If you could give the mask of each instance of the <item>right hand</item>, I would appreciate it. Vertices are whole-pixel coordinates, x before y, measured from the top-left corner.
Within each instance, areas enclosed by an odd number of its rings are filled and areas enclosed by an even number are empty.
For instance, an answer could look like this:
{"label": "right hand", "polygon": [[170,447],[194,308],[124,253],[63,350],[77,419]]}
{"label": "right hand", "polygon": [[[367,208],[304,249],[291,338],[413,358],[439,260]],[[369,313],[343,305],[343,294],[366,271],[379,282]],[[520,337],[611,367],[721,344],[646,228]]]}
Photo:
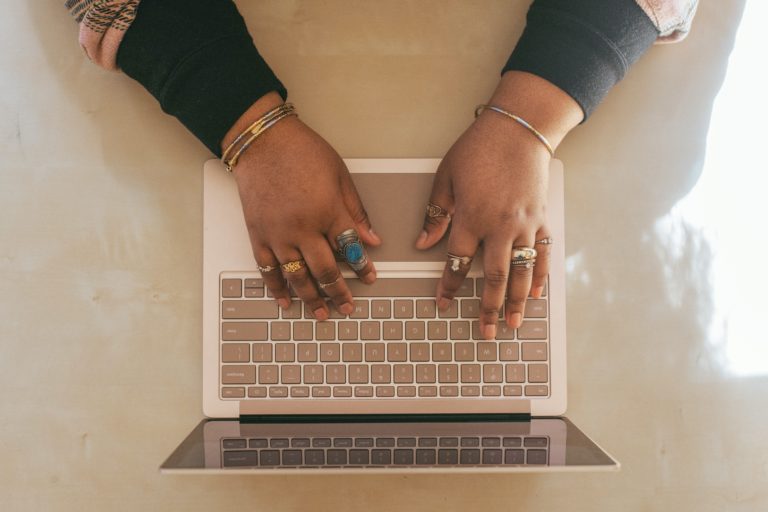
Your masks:
{"label": "right hand", "polygon": [[[338,248],[335,236],[350,228],[356,229],[363,244],[378,245],[382,242],[372,230],[369,219],[343,160],[328,143],[295,116],[290,116],[280,121],[265,132],[244,152],[233,169],[255,258],[260,267],[277,267],[261,274],[266,284],[282,308],[290,307],[290,285],[315,319],[326,320],[329,316],[328,306],[323,294],[327,295],[342,314],[353,312],[352,295],[340,272],[334,254]],[[363,283],[370,284],[376,280],[376,270],[369,258],[367,265],[357,273]],[[303,259],[307,266],[295,272],[282,272],[280,264]],[[321,289],[318,283],[333,283]],[[273,108],[269,105],[261,113]]]}

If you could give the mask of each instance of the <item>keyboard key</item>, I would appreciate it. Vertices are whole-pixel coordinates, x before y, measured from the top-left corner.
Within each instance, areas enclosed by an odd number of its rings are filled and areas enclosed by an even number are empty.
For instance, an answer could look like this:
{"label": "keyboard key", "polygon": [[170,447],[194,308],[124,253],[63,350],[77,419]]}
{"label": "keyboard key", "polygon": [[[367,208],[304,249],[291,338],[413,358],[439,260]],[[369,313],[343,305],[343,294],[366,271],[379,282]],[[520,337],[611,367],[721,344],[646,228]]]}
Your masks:
{"label": "keyboard key", "polygon": [[482,385],[482,396],[501,396],[501,386],[495,385]]}
{"label": "keyboard key", "polygon": [[447,322],[443,321],[428,321],[428,340],[447,340]]}
{"label": "keyboard key", "polygon": [[266,341],[268,338],[268,322],[222,322],[221,337],[222,341]]}
{"label": "keyboard key", "polygon": [[395,445],[395,440],[394,438],[386,437],[381,437],[376,439],[376,446],[379,447],[394,447]]}
{"label": "keyboard key", "polygon": [[306,321],[299,322],[293,322],[293,337],[294,341],[309,341],[313,340],[313,323]]}
{"label": "keyboard key", "polygon": [[324,381],[324,367],[321,365],[304,365],[303,370],[303,382],[306,384],[322,384]]}
{"label": "keyboard key", "polygon": [[461,380],[462,383],[477,383],[481,382],[481,364],[464,364],[460,366]]}
{"label": "keyboard key", "polygon": [[503,388],[503,396],[522,396],[522,386],[516,385],[504,385]]}
{"label": "keyboard key", "polygon": [[248,388],[248,397],[253,398],[263,398],[267,396],[267,388],[263,386],[254,386]]}
{"label": "keyboard key", "polygon": [[[318,362],[318,344],[314,343],[299,343],[297,346],[297,358],[299,362]],[[294,332],[296,329],[296,324],[294,324]]]}
{"label": "keyboard key", "polygon": [[414,369],[413,365],[409,364],[395,364],[393,368],[393,379],[394,383],[399,384],[408,384],[414,382]]}
{"label": "keyboard key", "polygon": [[519,344],[515,342],[503,342],[499,344],[499,360],[504,361],[515,361],[519,360]]}
{"label": "keyboard key", "polygon": [[312,386],[312,397],[331,397],[331,388],[328,386]]}
{"label": "keyboard key", "polygon": [[271,339],[274,341],[286,341],[291,339],[290,332],[290,322],[272,322],[270,327],[271,333]]}
{"label": "keyboard key", "polygon": [[383,340],[403,340],[403,323],[399,321],[384,321],[382,326],[383,332]]}
{"label": "keyboard key", "polygon": [[270,447],[273,448],[285,448],[289,447],[290,444],[289,439],[285,438],[272,438],[274,439],[270,439]]}
{"label": "keyboard key", "polygon": [[474,361],[474,350],[475,344],[470,342],[466,343],[460,343],[454,343],[454,350],[455,354],[454,357],[456,361]]}
{"label": "keyboard key", "polygon": [[438,381],[441,383],[458,383],[458,364],[439,364],[438,367]]}
{"label": "keyboard key", "polygon": [[302,450],[282,450],[282,466],[298,466],[302,465]]}
{"label": "keyboard key", "polygon": [[454,447],[458,446],[459,441],[457,437],[441,437],[439,440],[439,446],[444,447]]}
{"label": "keyboard key", "polygon": [[349,464],[354,465],[368,465],[370,457],[369,451],[365,449],[353,449],[349,451]]}
{"label": "keyboard key", "polygon": [[547,301],[544,299],[528,299],[525,305],[524,318],[546,318],[547,314]]}
{"label": "keyboard key", "polygon": [[315,447],[329,447],[333,444],[330,438],[320,437],[322,438],[313,438],[312,442],[312,446]]}
{"label": "keyboard key", "polygon": [[442,362],[451,361],[452,359],[452,347],[451,343],[432,343],[432,361]]}
{"label": "keyboard key", "polygon": [[326,365],[326,378],[325,382],[329,384],[346,384],[346,365],[339,364]]}
{"label": "keyboard key", "polygon": [[526,457],[526,463],[530,465],[543,465],[547,464],[547,451],[538,449],[531,449],[527,450]]}
{"label": "keyboard key", "polygon": [[425,322],[421,321],[405,321],[405,336],[407,340],[425,340]]}
{"label": "keyboard key", "polygon": [[460,464],[480,464],[480,449],[461,449],[460,452]]}
{"label": "keyboard key", "polygon": [[289,391],[287,386],[269,386],[269,398],[283,398],[288,397]]}
{"label": "keyboard key", "polygon": [[498,359],[497,354],[497,343],[493,342],[481,342],[477,344],[477,361],[495,361]]}
{"label": "keyboard key", "polygon": [[503,366],[500,364],[483,364],[483,381],[486,383],[499,383],[503,382]]}
{"label": "keyboard key", "polygon": [[347,398],[352,396],[352,386],[333,386],[333,397],[343,397]]}
{"label": "keyboard key", "polygon": [[413,362],[423,362],[430,361],[430,347],[428,343],[411,343],[409,347],[410,349],[410,360]]}
{"label": "keyboard key", "polygon": [[244,297],[249,298],[263,298],[264,296],[264,288],[246,288],[244,291]]}
{"label": "keyboard key", "polygon": [[340,355],[341,347],[339,343],[320,343],[320,362],[340,362]]}
{"label": "keyboard key", "polygon": [[438,311],[439,318],[458,318],[459,302],[457,299],[452,299],[448,308],[447,309]]}
{"label": "keyboard key", "polygon": [[274,384],[278,383],[278,375],[279,365],[258,365],[258,380],[259,384]]}
{"label": "keyboard key", "polygon": [[383,362],[385,359],[385,345],[382,343],[365,343],[365,360],[368,362]]}
{"label": "keyboard key", "polygon": [[258,451],[254,450],[244,450],[242,451],[230,451],[224,452],[222,461],[224,467],[249,467],[258,466]]}
{"label": "keyboard key", "polygon": [[350,318],[355,319],[365,319],[369,318],[369,301],[365,300],[355,299],[353,305],[353,311],[350,315]]}
{"label": "keyboard key", "polygon": [[256,378],[255,366],[241,365],[224,365],[222,368],[222,384],[255,384]]}
{"label": "keyboard key", "polygon": [[414,305],[413,300],[407,300],[402,299],[394,301],[394,317],[402,319],[409,319],[414,317]]}
{"label": "keyboard key", "polygon": [[260,450],[260,466],[278,466],[280,463],[280,450]]}
{"label": "keyboard key", "polygon": [[340,321],[338,324],[338,339],[344,341],[353,341],[358,339],[358,323],[353,321]]}
{"label": "keyboard key", "polygon": [[527,447],[540,448],[547,447],[548,443],[548,439],[545,437],[526,437],[524,440],[524,446]]}
{"label": "keyboard key", "polygon": [[546,342],[530,342],[526,343],[522,343],[522,361],[546,361],[548,357],[547,344]]}
{"label": "keyboard key", "polygon": [[333,441],[333,446],[336,447],[351,447],[353,446],[353,442],[352,438],[346,437],[342,437],[344,438],[335,438]]}
{"label": "keyboard key", "polygon": [[374,445],[374,439],[369,437],[367,438],[357,437],[359,438],[355,438],[355,443],[354,443],[356,447],[373,447]]}
{"label": "keyboard key", "polygon": [[254,448],[264,448],[268,447],[268,440],[264,438],[257,438],[253,439],[249,439],[249,447],[253,449]]}
{"label": "keyboard key", "polygon": [[438,452],[438,464],[458,464],[459,460],[458,451],[457,449],[439,449]]}
{"label": "keyboard key", "polygon": [[355,386],[354,393],[355,397],[359,397],[364,398],[372,397],[374,393],[373,386]]}
{"label": "keyboard key", "polygon": [[416,386],[397,386],[397,397],[416,397]]}
{"label": "keyboard key", "polygon": [[462,437],[460,441],[460,446],[463,447],[475,447],[480,446],[480,438],[478,437]]}
{"label": "keyboard key", "polygon": [[386,364],[373,364],[370,369],[371,375],[371,383],[376,384],[389,384],[391,381],[391,369],[390,365]]}
{"label": "keyboard key", "polygon": [[508,326],[504,320],[500,320],[497,325],[496,340],[513,340],[515,337],[515,329]]}
{"label": "keyboard key", "polygon": [[480,299],[461,299],[461,316],[464,318],[474,319],[475,318],[479,318],[480,304]]}
{"label": "keyboard key", "polygon": [[347,450],[341,449],[328,449],[327,452],[327,464],[332,466],[345,465],[347,464]]}
{"label": "keyboard key", "polygon": [[484,449],[482,452],[482,464],[488,464],[497,465],[503,463],[503,453],[501,449]]}
{"label": "keyboard key", "polygon": [[484,336],[481,334],[480,329],[479,320],[473,320],[471,323],[472,335],[472,339],[475,340],[484,340]]}
{"label": "keyboard key", "polygon": [[221,296],[224,298],[240,298],[242,295],[242,279],[222,279],[221,284]]}
{"label": "keyboard key", "polygon": [[418,393],[419,397],[437,397],[437,386],[420,386],[418,389]]}
{"label": "keyboard key", "polygon": [[434,449],[421,448],[416,450],[416,465],[433,465],[437,463],[437,451]]}
{"label": "keyboard key", "polygon": [[417,445],[417,439],[414,437],[402,437],[397,439],[397,443],[396,443],[398,447],[416,447]]}
{"label": "keyboard key", "polygon": [[281,384],[297,384],[301,383],[301,365],[281,365]]}
{"label": "keyboard key", "polygon": [[346,282],[351,292],[354,297],[429,297],[434,295],[439,279],[435,278],[380,278],[371,284],[364,284],[358,279],[346,279]]}
{"label": "keyboard key", "polygon": [[548,382],[548,364],[528,364],[528,381],[532,383],[544,383]]}
{"label": "keyboard key", "polygon": [[459,394],[459,390],[458,386],[440,386],[439,390],[441,397],[457,397]]}
{"label": "keyboard key", "polygon": [[222,319],[274,319],[278,318],[278,306],[276,302],[272,301],[244,300],[222,300]]}
{"label": "keyboard key", "polygon": [[367,384],[369,379],[368,374],[369,366],[362,364],[354,364],[349,366],[348,370],[349,374],[349,383],[354,384]]}
{"label": "keyboard key", "polygon": [[505,464],[520,465],[525,463],[525,454],[524,450],[520,449],[505,449]]}
{"label": "keyboard key", "polygon": [[454,295],[457,297],[474,297],[474,279],[470,278],[466,278],[461,284],[459,288]]}
{"label": "keyboard key", "polygon": [[471,332],[470,329],[470,323],[467,321],[451,321],[450,324],[450,340],[469,340]]}
{"label": "keyboard key", "polygon": [[292,300],[290,305],[288,309],[282,309],[281,314],[283,319],[297,319],[301,318],[302,308],[301,301],[297,300]]}
{"label": "keyboard key", "polygon": [[522,446],[522,439],[518,437],[504,437],[502,441],[502,445],[505,447],[518,447]]}
{"label": "keyboard key", "polygon": [[522,340],[539,340],[547,338],[547,321],[531,320],[527,320],[522,323],[517,332],[518,338]]}
{"label": "keyboard key", "polygon": [[342,360],[345,362],[362,362],[362,343],[343,343],[342,346]]}
{"label": "keyboard key", "polygon": [[316,339],[320,341],[327,341],[336,339],[335,330],[335,323],[331,321],[324,321],[315,323],[316,335]]}
{"label": "keyboard key", "polygon": [[245,287],[248,288],[262,288],[265,286],[263,280],[264,279],[256,278],[248,278],[246,279],[245,280]]}
{"label": "keyboard key", "polygon": [[414,449],[394,449],[394,464],[399,465],[412,465],[414,462]]}
{"label": "keyboard key", "polygon": [[314,449],[309,450],[305,450],[304,455],[305,465],[312,466],[320,466],[325,465],[325,451],[321,449],[320,450]]}
{"label": "keyboard key", "polygon": [[420,299],[416,301],[416,318],[436,318],[436,301],[433,299]]}
{"label": "keyboard key", "polygon": [[386,347],[387,349],[387,362],[402,362],[407,361],[407,356],[408,352],[406,343],[388,343]]}
{"label": "keyboard key", "polygon": [[377,397],[395,397],[395,390],[394,386],[376,386],[375,392]]}
{"label": "keyboard key", "polygon": [[436,365],[432,364],[416,364],[416,383],[436,383]]}
{"label": "keyboard key", "polygon": [[525,396],[548,396],[548,385],[526,385],[525,388]]}
{"label": "keyboard key", "polygon": [[461,396],[474,397],[480,396],[480,386],[472,385],[465,385],[461,387]]}
{"label": "keyboard key", "polygon": [[275,362],[295,362],[295,343],[276,343],[274,348],[275,354]]}
{"label": "keyboard key", "polygon": [[483,437],[481,440],[481,446],[484,447],[497,447],[501,446],[501,439],[498,437]]}
{"label": "keyboard key", "polygon": [[392,462],[392,455],[391,450],[387,449],[372,449],[371,452],[371,464],[376,465],[390,465]]}
{"label": "keyboard key", "polygon": [[371,318],[378,319],[387,319],[391,318],[391,305],[392,305],[390,300],[371,300]]}
{"label": "keyboard key", "polygon": [[221,346],[221,360],[223,363],[227,363],[250,362],[250,345],[246,343],[226,343]]}
{"label": "keyboard key", "polygon": [[290,386],[290,396],[294,398],[306,398],[310,396],[310,388],[307,386]]}
{"label": "keyboard key", "polygon": [[525,365],[521,364],[506,364],[505,367],[506,382],[513,383],[521,383],[525,382]]}
{"label": "keyboard key", "polygon": [[380,340],[380,323],[375,321],[364,321],[360,323],[360,339],[365,341],[372,340]]}
{"label": "keyboard key", "polygon": [[245,449],[247,446],[247,439],[223,439],[222,442],[222,448],[226,450],[229,449]]}

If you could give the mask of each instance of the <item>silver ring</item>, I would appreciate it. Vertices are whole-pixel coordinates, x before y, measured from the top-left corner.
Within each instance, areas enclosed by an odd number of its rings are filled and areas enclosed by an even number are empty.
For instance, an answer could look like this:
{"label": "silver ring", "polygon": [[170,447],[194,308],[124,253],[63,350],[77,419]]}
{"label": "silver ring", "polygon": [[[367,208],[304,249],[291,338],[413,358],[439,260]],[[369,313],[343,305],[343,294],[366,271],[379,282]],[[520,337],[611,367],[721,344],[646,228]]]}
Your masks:
{"label": "silver ring", "polygon": [[538,240],[536,240],[535,243],[537,245],[548,245],[553,244],[554,241],[552,237],[548,237]]}
{"label": "silver ring", "polygon": [[450,253],[447,253],[448,260],[451,264],[449,268],[454,272],[458,272],[460,269],[460,265],[467,265],[471,264],[473,258],[468,256],[457,256]]}
{"label": "silver ring", "polygon": [[339,282],[343,275],[339,274],[337,278],[330,282],[326,283],[324,283],[318,282],[318,286],[323,290],[328,287],[332,286],[337,283]]}
{"label": "silver ring", "polygon": [[352,229],[347,229],[336,237],[337,242],[339,247],[338,251],[347,263],[353,270],[358,271],[362,270],[368,263],[367,257],[362,243],[356,230]]}
{"label": "silver ring", "polygon": [[261,266],[257,264],[258,269],[262,274],[276,270],[279,267],[269,265],[265,266]]}
{"label": "silver ring", "polygon": [[531,269],[534,265],[536,263],[536,259],[534,258],[532,259],[524,259],[512,260],[511,263],[512,266],[522,266],[526,268],[527,269]]}
{"label": "silver ring", "polygon": [[520,247],[513,247],[512,254],[512,262],[519,261],[526,261],[533,260],[537,257],[537,252],[535,248],[522,246]]}

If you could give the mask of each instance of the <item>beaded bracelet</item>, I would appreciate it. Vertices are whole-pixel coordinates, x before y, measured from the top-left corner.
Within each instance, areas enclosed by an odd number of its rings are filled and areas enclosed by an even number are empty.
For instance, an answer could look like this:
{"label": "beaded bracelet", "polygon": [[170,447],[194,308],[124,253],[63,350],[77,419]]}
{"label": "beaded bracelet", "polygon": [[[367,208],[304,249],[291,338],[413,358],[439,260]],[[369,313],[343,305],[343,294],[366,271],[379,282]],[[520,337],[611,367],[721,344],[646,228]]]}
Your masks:
{"label": "beaded bracelet", "polygon": [[483,110],[491,110],[506,116],[512,119],[530,131],[547,149],[551,156],[554,156],[554,150],[546,137],[537,130],[530,124],[520,117],[493,105],[479,105],[475,111],[475,117],[477,117],[481,114]]}
{"label": "beaded bracelet", "polygon": [[[271,110],[258,119],[242,132],[225,150],[222,155],[221,159],[225,166],[227,171],[231,173],[239,158],[244,151],[261,135],[267,130],[282,119],[292,115],[298,115],[293,104],[289,103],[285,103]],[[227,156],[237,145],[237,144],[249,134],[251,134],[240,147],[236,151],[231,159],[227,160]]]}

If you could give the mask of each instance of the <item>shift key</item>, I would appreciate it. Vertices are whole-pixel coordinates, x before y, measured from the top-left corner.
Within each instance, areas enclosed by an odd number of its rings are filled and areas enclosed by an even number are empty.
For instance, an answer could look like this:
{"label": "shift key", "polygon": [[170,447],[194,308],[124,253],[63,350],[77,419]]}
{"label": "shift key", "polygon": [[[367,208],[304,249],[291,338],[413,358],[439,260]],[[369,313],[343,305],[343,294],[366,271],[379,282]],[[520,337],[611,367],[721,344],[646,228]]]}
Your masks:
{"label": "shift key", "polygon": [[227,319],[274,319],[278,318],[278,306],[275,301],[247,300],[222,300],[222,318]]}

